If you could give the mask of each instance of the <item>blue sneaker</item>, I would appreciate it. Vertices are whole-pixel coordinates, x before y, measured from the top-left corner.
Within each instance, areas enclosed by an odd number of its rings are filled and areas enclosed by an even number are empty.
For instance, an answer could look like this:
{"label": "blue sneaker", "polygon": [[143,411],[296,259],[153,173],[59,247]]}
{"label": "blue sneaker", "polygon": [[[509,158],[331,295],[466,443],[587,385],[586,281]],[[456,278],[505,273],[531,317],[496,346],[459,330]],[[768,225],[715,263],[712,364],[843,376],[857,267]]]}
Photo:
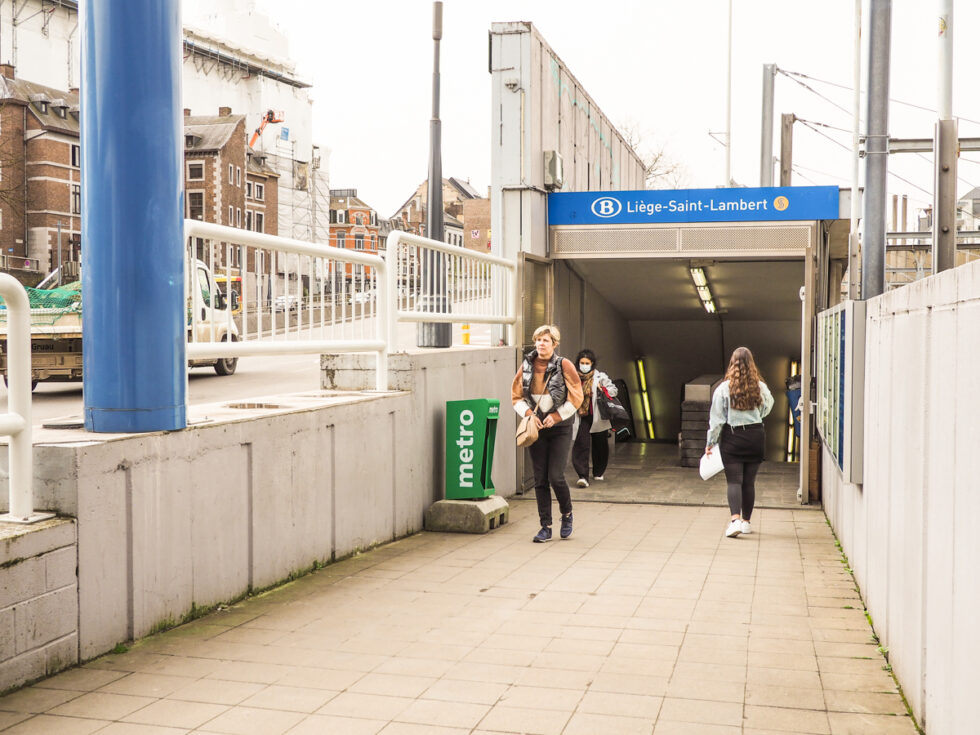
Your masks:
{"label": "blue sneaker", "polygon": [[573,516],[571,512],[566,515],[562,515],[561,520],[560,535],[561,539],[568,539],[572,533],[573,527]]}
{"label": "blue sneaker", "polygon": [[542,526],[539,531],[533,539],[533,543],[542,543],[550,541],[552,538],[552,529],[547,526]]}

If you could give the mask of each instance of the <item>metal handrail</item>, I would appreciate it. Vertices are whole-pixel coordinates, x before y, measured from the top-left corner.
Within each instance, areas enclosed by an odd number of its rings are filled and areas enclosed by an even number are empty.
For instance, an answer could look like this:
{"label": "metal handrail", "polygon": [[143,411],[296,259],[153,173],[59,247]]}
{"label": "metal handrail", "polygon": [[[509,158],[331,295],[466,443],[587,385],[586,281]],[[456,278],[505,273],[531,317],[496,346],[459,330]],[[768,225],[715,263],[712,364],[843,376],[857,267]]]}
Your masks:
{"label": "metal handrail", "polygon": [[0,435],[10,436],[8,448],[9,468],[9,512],[0,516],[0,522],[32,523],[54,517],[54,513],[35,513],[33,505],[33,471],[31,414],[32,406],[31,339],[30,308],[28,297],[23,285],[9,274],[0,273],[0,294],[3,298],[7,313],[7,332],[6,339],[8,394],[8,412],[0,415]]}
{"label": "metal handrail", "polygon": [[[517,265],[513,261],[401,231],[397,230],[390,232],[386,241],[386,259],[389,263],[388,302],[395,305],[390,316],[392,325],[395,321],[412,322],[469,323],[506,325],[512,328],[517,321],[516,284]],[[450,256],[465,264],[461,269],[467,276],[480,278],[487,284],[484,295],[489,303],[487,307],[476,311],[411,309],[398,308],[396,290],[400,267],[399,246],[403,243],[421,249],[435,252]],[[493,283],[492,267],[503,268],[508,276],[499,283]],[[436,288],[446,288],[445,276]],[[483,273],[479,276],[473,273],[474,269],[482,269]],[[424,280],[425,276],[416,276]]]}
{"label": "metal handrail", "polygon": [[[187,341],[187,356],[190,360],[227,358],[268,354],[311,354],[368,352],[377,354],[376,386],[378,390],[387,390],[388,352],[394,344],[394,327],[399,322],[445,322],[507,325],[512,329],[517,320],[516,289],[517,263],[493,255],[482,253],[400,231],[394,231],[387,236],[385,258],[364,252],[259,233],[221,225],[188,219],[184,226],[184,239],[198,238],[289,254],[359,265],[372,269],[377,278],[374,336],[357,339],[248,339],[237,341],[217,341],[212,326],[211,341]],[[430,251],[445,257],[455,271],[438,273],[439,287],[447,288],[451,277],[455,295],[464,306],[471,307],[472,311],[451,310],[448,298],[444,309],[433,309],[429,302],[426,309],[398,308],[400,249],[403,244],[411,247],[415,256]],[[418,259],[413,260],[409,254],[409,265],[418,286],[433,286],[421,276],[422,266]],[[198,288],[193,288],[194,304],[192,320],[196,320],[198,312]],[[229,334],[232,320],[231,309],[225,309]],[[191,336],[197,334],[192,323]]]}
{"label": "metal handrail", "polygon": [[[380,317],[376,322],[374,339],[319,339],[216,341],[187,341],[187,359],[206,359],[273,354],[309,354],[371,352],[376,353],[376,390],[387,390],[388,320]],[[387,281],[387,268],[385,260],[377,255],[271,235],[186,218],[184,225],[184,238],[200,238],[259,248],[282,253],[320,258],[374,268],[382,285]],[[378,315],[387,315],[386,288],[378,288]],[[231,321],[231,310],[227,308],[227,319]]]}

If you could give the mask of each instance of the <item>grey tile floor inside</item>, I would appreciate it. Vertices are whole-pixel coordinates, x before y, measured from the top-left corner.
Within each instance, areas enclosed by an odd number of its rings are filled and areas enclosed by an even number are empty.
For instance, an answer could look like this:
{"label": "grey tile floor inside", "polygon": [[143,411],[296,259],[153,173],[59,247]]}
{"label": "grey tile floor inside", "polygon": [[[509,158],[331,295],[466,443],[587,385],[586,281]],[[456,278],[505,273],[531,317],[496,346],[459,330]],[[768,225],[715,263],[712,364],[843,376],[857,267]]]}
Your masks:
{"label": "grey tile floor inside", "polygon": [[[572,490],[572,500],[634,503],[653,503],[727,507],[726,485],[724,474],[719,474],[707,481],[701,479],[697,468],[679,467],[676,444],[628,442],[611,445],[610,462],[603,481],[596,481],[590,476],[588,489],[575,486],[578,478],[570,462],[566,470],[566,478]],[[756,485],[756,508],[807,508],[819,510],[819,505],[802,506],[797,498],[799,483],[799,464],[794,463],[766,461],[761,465]]]}
{"label": "grey tile floor inside", "polygon": [[0,698],[0,729],[9,734],[182,735],[190,732],[231,735],[530,733],[552,735],[643,733],[647,735],[912,734],[916,731],[873,638],[852,578],[844,567],[823,514],[812,510],[760,509],[753,520],[756,532],[733,540],[722,537],[727,513],[718,507],[589,502],[576,505],[576,529],[570,540],[531,544],[537,523],[534,501],[514,499],[509,523],[484,536],[422,533],[331,565],[282,587],[133,645],[128,652],[103,657]]}

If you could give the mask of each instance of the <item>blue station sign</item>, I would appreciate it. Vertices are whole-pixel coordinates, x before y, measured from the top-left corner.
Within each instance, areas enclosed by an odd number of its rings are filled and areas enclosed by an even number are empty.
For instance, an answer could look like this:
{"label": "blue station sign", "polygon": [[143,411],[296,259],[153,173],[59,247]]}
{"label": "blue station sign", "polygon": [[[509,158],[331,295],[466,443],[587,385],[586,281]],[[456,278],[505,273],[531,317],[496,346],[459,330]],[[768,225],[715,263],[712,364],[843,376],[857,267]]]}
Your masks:
{"label": "blue station sign", "polygon": [[568,225],[635,224],[663,223],[833,220],[839,218],[839,189],[835,186],[727,188],[708,189],[549,193],[548,198],[548,223],[553,226]]}

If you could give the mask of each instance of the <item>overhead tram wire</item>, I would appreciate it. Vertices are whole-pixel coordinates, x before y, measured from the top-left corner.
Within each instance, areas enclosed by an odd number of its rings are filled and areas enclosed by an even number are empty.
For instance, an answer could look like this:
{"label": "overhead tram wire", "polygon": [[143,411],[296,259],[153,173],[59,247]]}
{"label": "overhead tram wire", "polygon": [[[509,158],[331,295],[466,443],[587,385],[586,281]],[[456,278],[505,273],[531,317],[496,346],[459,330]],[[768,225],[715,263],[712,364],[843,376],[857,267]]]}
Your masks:
{"label": "overhead tram wire", "polygon": [[[814,90],[808,85],[800,81],[796,77],[809,80],[848,91],[853,91],[853,87],[846,85],[818,78],[813,76],[798,72],[794,72],[777,67],[776,71],[785,75],[790,79],[824,99],[836,107],[845,111],[849,115],[853,116],[853,112],[845,109],[825,96]],[[906,106],[923,111],[938,114],[937,110],[921,105],[893,98],[889,98],[890,102]],[[975,124],[980,126],[980,121],[957,115],[957,119]]]}
{"label": "overhead tram wire", "polygon": [[[836,145],[849,152],[853,152],[853,149],[828,135],[819,129],[802,120],[798,120],[806,127],[821,136],[825,138]],[[931,197],[933,193],[895,173],[894,171],[888,170],[888,174],[921,191]]]}

